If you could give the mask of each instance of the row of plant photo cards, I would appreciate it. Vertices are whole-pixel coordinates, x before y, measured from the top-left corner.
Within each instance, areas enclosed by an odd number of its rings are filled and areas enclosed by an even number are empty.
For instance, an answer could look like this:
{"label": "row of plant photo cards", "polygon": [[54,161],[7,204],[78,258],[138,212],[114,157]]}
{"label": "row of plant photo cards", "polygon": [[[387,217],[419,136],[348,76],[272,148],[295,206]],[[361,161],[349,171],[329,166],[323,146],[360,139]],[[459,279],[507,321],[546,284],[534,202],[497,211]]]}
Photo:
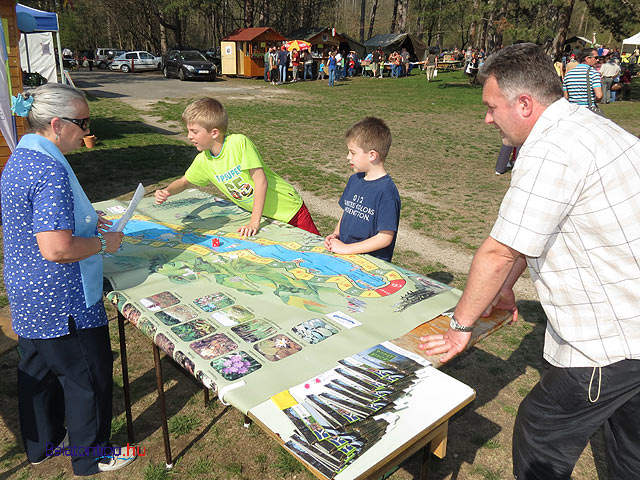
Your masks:
{"label": "row of plant photo cards", "polygon": [[155,342],[164,351],[197,377],[207,380],[207,385],[213,384],[216,380],[208,378],[206,365],[224,380],[233,382],[260,369],[267,362],[277,362],[301,351],[305,346],[317,344],[340,332],[341,328],[326,318],[309,318],[284,331],[275,323],[264,318],[258,318],[252,309],[245,305],[238,304],[235,296],[222,292],[213,292],[187,301],[176,291],[164,291],[142,298],[138,302],[134,302],[121,292],[113,291],[107,297],[117,305],[127,319]]}
{"label": "row of plant photo cards", "polygon": [[377,442],[387,432],[394,428],[398,411],[406,407],[412,388],[425,374],[425,369],[430,363],[421,357],[398,347],[386,341],[357,354],[339,361],[336,367],[288,390],[292,405],[282,410],[294,426],[296,433],[284,444],[291,452],[307,462],[328,478],[332,478],[344,469],[361,454]]}

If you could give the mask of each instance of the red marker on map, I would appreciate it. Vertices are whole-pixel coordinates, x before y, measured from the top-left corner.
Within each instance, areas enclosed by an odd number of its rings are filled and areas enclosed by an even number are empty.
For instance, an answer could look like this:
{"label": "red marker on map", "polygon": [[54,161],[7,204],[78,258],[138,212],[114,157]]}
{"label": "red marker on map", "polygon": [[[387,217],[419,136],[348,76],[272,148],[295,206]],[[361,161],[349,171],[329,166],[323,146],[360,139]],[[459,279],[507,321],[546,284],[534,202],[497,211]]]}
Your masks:
{"label": "red marker on map", "polygon": [[220,240],[218,238],[214,238],[212,241],[212,246],[215,247],[219,247],[220,245]]}

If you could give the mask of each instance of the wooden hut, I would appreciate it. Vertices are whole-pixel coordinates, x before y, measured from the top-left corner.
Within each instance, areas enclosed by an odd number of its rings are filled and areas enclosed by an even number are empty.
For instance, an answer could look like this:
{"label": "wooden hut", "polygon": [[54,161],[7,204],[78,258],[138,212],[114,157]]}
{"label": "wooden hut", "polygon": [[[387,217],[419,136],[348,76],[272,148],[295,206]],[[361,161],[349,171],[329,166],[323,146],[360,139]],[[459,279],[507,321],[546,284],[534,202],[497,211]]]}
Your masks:
{"label": "wooden hut", "polygon": [[337,33],[334,29],[327,27],[311,27],[309,28],[300,28],[290,33],[287,38],[290,40],[304,40],[311,43],[314,56],[322,57],[326,57],[329,51],[335,47],[336,49],[347,52],[353,50],[361,57],[364,55],[364,46],[347,35],[343,33]]}
{"label": "wooden hut", "polygon": [[[20,32],[17,25],[16,16],[16,3],[14,0],[0,2],[0,16],[3,21],[3,28],[8,39],[7,45],[8,62],[10,74],[10,84],[9,88],[11,96],[23,91],[22,76],[22,72],[20,67],[19,50],[19,46]],[[3,169],[11,153],[4,136],[0,136],[0,170]],[[24,118],[20,117],[14,117],[16,121],[18,137],[21,137],[25,132],[26,123]]]}
{"label": "wooden hut", "polygon": [[264,54],[271,45],[280,44],[286,39],[280,33],[269,27],[254,27],[252,28],[242,28],[235,31],[221,41],[221,50],[222,74],[229,75],[236,75],[246,77],[262,77],[264,73]]}

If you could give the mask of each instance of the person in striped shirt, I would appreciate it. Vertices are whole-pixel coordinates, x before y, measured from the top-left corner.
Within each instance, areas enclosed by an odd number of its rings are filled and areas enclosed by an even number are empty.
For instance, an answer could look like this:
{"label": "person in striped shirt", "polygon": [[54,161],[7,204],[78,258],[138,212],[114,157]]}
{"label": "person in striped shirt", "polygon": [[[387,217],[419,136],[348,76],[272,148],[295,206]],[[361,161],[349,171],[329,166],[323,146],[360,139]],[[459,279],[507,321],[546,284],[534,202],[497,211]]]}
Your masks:
{"label": "person in striped shirt", "polygon": [[563,82],[563,87],[564,97],[571,103],[582,105],[589,105],[587,93],[587,75],[590,75],[591,90],[589,93],[592,105],[598,102],[603,98],[602,85],[600,75],[594,67],[597,60],[597,50],[590,48],[582,50],[579,58],[580,64],[575,67],[566,73]]}

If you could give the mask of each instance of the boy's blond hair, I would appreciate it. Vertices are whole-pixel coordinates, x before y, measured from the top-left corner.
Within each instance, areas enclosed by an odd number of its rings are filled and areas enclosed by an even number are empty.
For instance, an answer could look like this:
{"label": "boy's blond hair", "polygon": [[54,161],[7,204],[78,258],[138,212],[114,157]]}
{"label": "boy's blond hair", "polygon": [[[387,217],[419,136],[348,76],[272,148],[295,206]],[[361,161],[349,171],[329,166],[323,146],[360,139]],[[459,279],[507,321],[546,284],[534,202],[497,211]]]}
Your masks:
{"label": "boy's blond hair", "polygon": [[392,141],[390,129],[382,119],[374,117],[367,117],[349,128],[345,134],[345,138],[347,142],[354,142],[360,148],[366,152],[373,150],[377,152],[381,161],[385,160],[388,154]]}
{"label": "boy's blond hair", "polygon": [[205,97],[195,101],[186,107],[182,115],[182,119],[185,124],[197,124],[209,131],[217,128],[223,136],[226,133],[228,125],[228,115],[223,105],[217,100],[209,97]]}

